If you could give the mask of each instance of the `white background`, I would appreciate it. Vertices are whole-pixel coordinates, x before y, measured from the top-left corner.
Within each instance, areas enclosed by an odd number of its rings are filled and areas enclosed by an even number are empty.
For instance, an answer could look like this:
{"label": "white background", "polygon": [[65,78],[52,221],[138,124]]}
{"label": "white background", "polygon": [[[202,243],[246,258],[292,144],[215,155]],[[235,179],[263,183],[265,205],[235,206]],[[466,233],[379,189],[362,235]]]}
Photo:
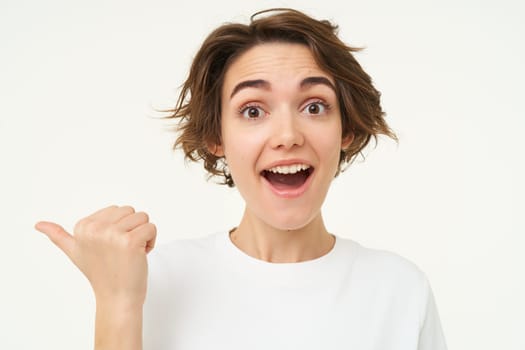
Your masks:
{"label": "white background", "polygon": [[172,107],[192,58],[207,33],[227,20],[246,22],[253,11],[276,6],[296,7],[315,17],[331,19],[340,25],[340,37],[351,45],[367,47],[356,56],[381,90],[388,121],[400,138],[399,144],[383,138],[362,163],[358,162],[334,181],[323,211],[330,231],[355,240],[366,246],[394,251],[412,260],[427,273],[432,284],[450,349],[525,350],[525,322],[524,185],[524,129],[525,33],[523,4],[519,1],[290,1],[259,1],[256,5],[241,0],[202,1],[40,1],[0,0],[0,212],[2,227],[0,331],[1,349],[92,349],[94,304],[88,282],[56,247],[32,227],[39,220],[56,221],[71,231],[77,220],[109,204],[129,204],[148,213],[158,228],[160,241],[199,236],[236,226],[244,206],[236,191],[206,181],[200,165],[185,165],[180,152],[171,152],[174,136],[155,110]]}

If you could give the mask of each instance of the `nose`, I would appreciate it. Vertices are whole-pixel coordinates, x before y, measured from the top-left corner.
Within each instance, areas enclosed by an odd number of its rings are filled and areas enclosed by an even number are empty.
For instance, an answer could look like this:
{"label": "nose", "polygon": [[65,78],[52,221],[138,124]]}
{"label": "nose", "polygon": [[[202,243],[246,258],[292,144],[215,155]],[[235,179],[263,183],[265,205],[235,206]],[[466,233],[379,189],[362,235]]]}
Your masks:
{"label": "nose", "polygon": [[277,149],[279,148],[284,149],[290,149],[296,146],[302,146],[304,142],[304,135],[301,129],[299,117],[298,115],[291,111],[283,111],[274,115],[272,122],[272,135],[270,143],[272,148]]}

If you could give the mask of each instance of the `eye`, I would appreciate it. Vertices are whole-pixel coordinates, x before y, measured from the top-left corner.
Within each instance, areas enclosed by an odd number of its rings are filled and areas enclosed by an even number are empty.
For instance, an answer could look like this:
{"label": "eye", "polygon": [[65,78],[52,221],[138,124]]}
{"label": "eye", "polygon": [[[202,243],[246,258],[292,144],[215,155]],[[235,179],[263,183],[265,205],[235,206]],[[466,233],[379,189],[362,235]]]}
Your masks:
{"label": "eye", "polygon": [[304,109],[304,111],[308,114],[313,115],[317,115],[325,113],[329,106],[325,103],[321,101],[314,101],[316,102],[309,103]]}
{"label": "eye", "polygon": [[244,118],[249,119],[257,119],[262,117],[265,115],[265,111],[260,107],[256,105],[249,105],[241,108],[239,112]]}

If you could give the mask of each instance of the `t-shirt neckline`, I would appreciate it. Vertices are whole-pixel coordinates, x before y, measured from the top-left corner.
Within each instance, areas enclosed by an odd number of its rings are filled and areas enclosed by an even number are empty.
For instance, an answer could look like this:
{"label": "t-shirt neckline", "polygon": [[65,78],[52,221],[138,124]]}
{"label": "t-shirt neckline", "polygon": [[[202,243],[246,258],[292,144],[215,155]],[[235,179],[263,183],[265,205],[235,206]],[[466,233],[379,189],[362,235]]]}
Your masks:
{"label": "t-shirt neckline", "polygon": [[319,257],[313,259],[297,262],[286,262],[282,263],[278,262],[270,262],[255,258],[243,251],[234,244],[230,237],[231,229],[221,235],[223,242],[230,253],[234,256],[236,260],[241,261],[246,264],[270,268],[279,269],[310,267],[322,264],[331,260],[337,255],[340,248],[341,240],[340,238],[333,234],[332,235],[335,239],[333,247],[325,254]]}

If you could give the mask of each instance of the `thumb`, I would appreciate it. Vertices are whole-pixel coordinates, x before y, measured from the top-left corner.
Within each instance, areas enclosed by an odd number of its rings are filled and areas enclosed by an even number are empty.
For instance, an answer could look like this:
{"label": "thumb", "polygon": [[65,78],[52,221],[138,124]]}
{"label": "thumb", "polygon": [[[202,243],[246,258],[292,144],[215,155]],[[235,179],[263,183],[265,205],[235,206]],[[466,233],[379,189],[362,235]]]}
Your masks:
{"label": "thumb", "polygon": [[42,221],[35,223],[35,229],[43,233],[58,247],[70,258],[72,253],[74,244],[75,242],[73,236],[64,230],[60,225],[51,222]]}

